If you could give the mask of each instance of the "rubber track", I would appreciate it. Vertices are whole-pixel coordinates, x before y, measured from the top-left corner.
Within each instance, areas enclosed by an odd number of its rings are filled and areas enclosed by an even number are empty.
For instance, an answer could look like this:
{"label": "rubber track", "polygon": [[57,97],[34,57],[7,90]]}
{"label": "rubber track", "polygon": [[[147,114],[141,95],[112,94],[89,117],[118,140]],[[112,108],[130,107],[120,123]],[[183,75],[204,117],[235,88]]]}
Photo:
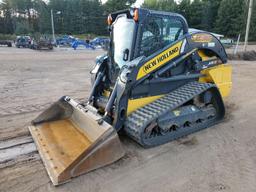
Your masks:
{"label": "rubber track", "polygon": [[[130,137],[143,146],[145,146],[142,140],[142,136],[146,127],[152,122],[155,122],[159,116],[163,115],[167,112],[175,109],[192,99],[196,96],[200,94],[213,87],[217,87],[213,84],[209,83],[201,83],[194,81],[196,82],[191,82],[182,86],[149,104],[135,111],[127,117],[124,130]],[[175,137],[170,140],[176,139]]]}

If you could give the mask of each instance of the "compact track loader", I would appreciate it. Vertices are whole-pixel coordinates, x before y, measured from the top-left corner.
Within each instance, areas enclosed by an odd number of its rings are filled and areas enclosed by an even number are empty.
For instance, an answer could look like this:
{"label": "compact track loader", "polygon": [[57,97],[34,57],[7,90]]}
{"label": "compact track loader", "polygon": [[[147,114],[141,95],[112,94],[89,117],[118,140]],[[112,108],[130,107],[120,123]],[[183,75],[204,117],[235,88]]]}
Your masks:
{"label": "compact track loader", "polygon": [[224,48],[218,39],[208,32],[189,33],[186,20],[179,14],[155,11],[144,9],[131,9],[117,12],[109,15],[108,20],[110,35],[110,45],[107,55],[98,57],[94,68],[91,72],[92,88],[88,101],[79,103],[67,96],[63,97],[35,119],[29,129],[37,145],[40,154],[51,179],[55,185],[65,182],[76,176],[109,164],[119,159],[125,154],[118,136],[121,130],[138,143],[144,147],[150,147],[157,146],[216,124],[223,119],[225,112],[223,98],[229,95],[232,86],[231,77],[231,66],[227,64],[227,56]]}

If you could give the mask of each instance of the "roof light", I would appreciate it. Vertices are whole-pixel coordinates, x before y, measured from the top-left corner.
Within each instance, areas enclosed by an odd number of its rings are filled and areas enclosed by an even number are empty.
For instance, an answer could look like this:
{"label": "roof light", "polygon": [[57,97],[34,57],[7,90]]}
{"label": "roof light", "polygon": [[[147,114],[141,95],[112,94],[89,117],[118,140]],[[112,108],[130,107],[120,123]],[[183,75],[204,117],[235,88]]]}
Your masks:
{"label": "roof light", "polygon": [[109,13],[107,20],[108,25],[111,25],[112,23],[112,18],[110,14]]}
{"label": "roof light", "polygon": [[133,18],[136,23],[139,19],[139,14],[138,9],[135,9],[134,12]]}

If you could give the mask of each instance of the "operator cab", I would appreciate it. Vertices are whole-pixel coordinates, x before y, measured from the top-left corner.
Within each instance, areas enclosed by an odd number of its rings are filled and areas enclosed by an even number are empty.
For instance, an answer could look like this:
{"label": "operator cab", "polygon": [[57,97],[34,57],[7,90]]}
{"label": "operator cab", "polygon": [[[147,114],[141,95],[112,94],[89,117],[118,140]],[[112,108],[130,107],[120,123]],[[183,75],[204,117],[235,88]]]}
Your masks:
{"label": "operator cab", "polygon": [[116,66],[120,69],[125,65],[131,61],[141,56],[148,57],[167,46],[178,40],[188,33],[188,28],[186,20],[179,14],[155,11],[144,9],[138,9],[134,9],[121,11],[108,15],[108,21],[110,32],[110,38],[111,38],[109,51],[110,63]]}

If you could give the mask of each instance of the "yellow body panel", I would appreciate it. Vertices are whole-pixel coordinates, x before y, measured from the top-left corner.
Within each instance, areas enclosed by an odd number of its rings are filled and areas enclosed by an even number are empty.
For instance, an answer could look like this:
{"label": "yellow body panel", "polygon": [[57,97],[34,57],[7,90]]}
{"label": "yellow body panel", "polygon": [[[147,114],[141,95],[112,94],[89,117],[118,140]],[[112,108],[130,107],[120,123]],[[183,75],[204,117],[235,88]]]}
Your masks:
{"label": "yellow body panel", "polygon": [[137,80],[143,77],[149,73],[155,70],[163,65],[167,62],[169,61],[180,54],[180,51],[183,41],[181,41],[179,42],[167,49],[161,53],[144,64],[139,70],[137,76]]}
{"label": "yellow body panel", "polygon": [[147,97],[136,99],[130,99],[128,100],[127,115],[131,114],[131,113],[139,108],[140,108],[150,103],[163,96],[164,95],[156,95],[158,96],[153,96]]}
{"label": "yellow body panel", "polygon": [[203,50],[198,50],[198,53],[202,60],[203,61],[208,61],[213,59],[217,59],[217,57],[215,56],[211,57],[207,56]]}
{"label": "yellow body panel", "polygon": [[202,59],[204,61],[208,60],[209,58],[205,53],[203,50],[199,50],[198,53],[199,55]]}
{"label": "yellow body panel", "polygon": [[200,78],[199,81],[200,82],[208,82],[215,83],[219,89],[220,92],[223,98],[229,96],[232,86],[232,66],[229,64],[224,64],[213,67],[205,69],[200,72],[206,76]]}

